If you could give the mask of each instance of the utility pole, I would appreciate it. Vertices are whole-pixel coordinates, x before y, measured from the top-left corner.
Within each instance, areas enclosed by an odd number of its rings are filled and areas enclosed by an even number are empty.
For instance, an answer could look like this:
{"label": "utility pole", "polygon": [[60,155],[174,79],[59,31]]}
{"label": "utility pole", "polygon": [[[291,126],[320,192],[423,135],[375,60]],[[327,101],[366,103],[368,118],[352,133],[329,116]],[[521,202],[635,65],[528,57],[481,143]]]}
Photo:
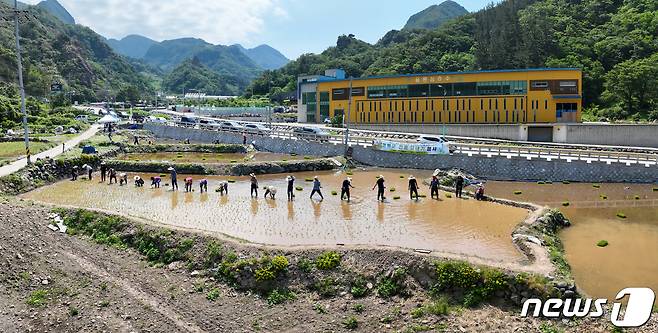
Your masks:
{"label": "utility pole", "polygon": [[25,93],[23,81],[22,66],[22,59],[20,50],[19,33],[19,13],[18,9],[17,0],[14,0],[15,24],[15,30],[16,50],[18,66],[18,70],[19,88],[21,99],[21,111],[23,115],[23,119],[24,135],[25,145],[27,160],[27,165],[31,164],[31,156],[29,148],[29,138],[28,131],[27,116],[25,104]]}
{"label": "utility pole", "polygon": [[346,153],[349,147],[349,128],[351,111],[352,97],[352,78],[350,75],[349,86],[349,92],[347,113],[347,117],[346,118],[344,117],[343,121],[346,127],[345,132],[345,149]]}

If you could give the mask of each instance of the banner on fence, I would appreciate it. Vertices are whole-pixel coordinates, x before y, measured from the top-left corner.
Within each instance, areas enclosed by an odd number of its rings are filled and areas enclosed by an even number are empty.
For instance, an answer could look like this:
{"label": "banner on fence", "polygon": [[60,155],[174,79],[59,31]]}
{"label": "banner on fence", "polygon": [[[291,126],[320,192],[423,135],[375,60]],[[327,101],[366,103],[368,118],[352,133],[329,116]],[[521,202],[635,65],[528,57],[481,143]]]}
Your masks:
{"label": "banner on fence", "polygon": [[425,154],[449,154],[449,147],[447,143],[413,143],[401,142],[382,140],[374,140],[374,148],[380,150],[385,151],[406,153]]}

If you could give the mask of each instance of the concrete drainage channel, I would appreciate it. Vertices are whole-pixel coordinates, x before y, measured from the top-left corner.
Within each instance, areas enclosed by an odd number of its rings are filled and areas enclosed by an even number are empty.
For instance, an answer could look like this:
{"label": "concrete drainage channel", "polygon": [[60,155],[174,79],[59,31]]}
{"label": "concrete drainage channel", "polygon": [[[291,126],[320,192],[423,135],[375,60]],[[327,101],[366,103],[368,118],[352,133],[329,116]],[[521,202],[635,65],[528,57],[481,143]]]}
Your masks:
{"label": "concrete drainage channel", "polygon": [[[658,182],[658,166],[647,167],[641,164],[593,163],[581,160],[568,160],[556,159],[549,160],[509,156],[496,156],[486,157],[475,155],[471,156],[459,154],[449,155],[435,155],[405,154],[381,151],[356,145],[352,147],[352,160],[366,165],[390,168],[448,169],[456,168],[489,180],[539,181],[547,180],[556,181],[591,182],[623,182],[646,183]],[[295,153],[300,155],[329,156],[339,156],[345,154],[345,146],[337,143],[325,143],[287,138],[276,138],[249,135],[248,140],[259,150],[281,153]],[[243,136],[238,133],[222,132],[149,123],[143,127],[159,137],[181,140],[189,139],[195,141],[209,143],[218,142],[232,144],[242,144]]]}

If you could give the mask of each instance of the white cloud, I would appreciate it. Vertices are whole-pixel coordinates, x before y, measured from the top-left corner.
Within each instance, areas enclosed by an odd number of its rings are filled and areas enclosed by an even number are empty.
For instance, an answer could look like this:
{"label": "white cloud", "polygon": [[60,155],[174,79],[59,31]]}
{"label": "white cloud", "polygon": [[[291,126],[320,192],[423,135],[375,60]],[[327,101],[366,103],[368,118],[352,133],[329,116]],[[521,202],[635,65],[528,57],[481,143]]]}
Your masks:
{"label": "white cloud", "polygon": [[158,40],[191,37],[201,38],[209,42],[219,44],[248,43],[265,29],[265,20],[268,16],[287,17],[287,13],[280,5],[278,0],[201,0],[197,1],[175,0],[59,0],[75,19],[77,23],[88,26],[98,33],[109,38],[121,38],[129,34],[140,34]]}

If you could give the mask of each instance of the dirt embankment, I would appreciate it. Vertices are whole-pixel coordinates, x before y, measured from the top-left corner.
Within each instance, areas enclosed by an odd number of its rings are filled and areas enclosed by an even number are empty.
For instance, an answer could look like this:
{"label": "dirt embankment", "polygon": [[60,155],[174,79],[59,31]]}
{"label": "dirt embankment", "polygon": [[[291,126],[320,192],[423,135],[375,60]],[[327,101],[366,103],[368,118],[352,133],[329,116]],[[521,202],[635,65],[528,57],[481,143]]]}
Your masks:
{"label": "dirt embankment", "polygon": [[[83,236],[71,236],[48,229],[50,209],[12,199],[0,199],[0,220],[5,230],[0,234],[0,258],[4,266],[0,273],[0,332],[78,332],[82,331],[125,332],[141,331],[160,332],[304,332],[349,331],[350,317],[356,319],[357,331],[365,332],[426,331],[467,332],[560,332],[549,330],[556,328],[571,332],[605,332],[610,328],[605,320],[586,319],[564,323],[559,321],[544,321],[520,317],[514,308],[505,310],[488,305],[473,309],[450,308],[448,314],[438,314],[426,306],[434,302],[424,293],[414,289],[404,297],[381,298],[372,293],[360,298],[353,297],[350,292],[338,291],[333,297],[323,297],[316,291],[297,289],[295,299],[278,305],[269,305],[267,299],[249,291],[241,291],[208,275],[191,272],[182,264],[151,265],[135,250],[98,244]],[[364,251],[350,256],[356,260],[361,256],[375,267],[383,261],[389,264],[406,257],[391,257],[389,252]],[[655,332],[658,328],[656,317],[639,332]],[[340,264],[346,268],[369,269],[354,265],[354,261],[345,259]],[[236,244],[237,256],[246,256],[251,251]]]}

